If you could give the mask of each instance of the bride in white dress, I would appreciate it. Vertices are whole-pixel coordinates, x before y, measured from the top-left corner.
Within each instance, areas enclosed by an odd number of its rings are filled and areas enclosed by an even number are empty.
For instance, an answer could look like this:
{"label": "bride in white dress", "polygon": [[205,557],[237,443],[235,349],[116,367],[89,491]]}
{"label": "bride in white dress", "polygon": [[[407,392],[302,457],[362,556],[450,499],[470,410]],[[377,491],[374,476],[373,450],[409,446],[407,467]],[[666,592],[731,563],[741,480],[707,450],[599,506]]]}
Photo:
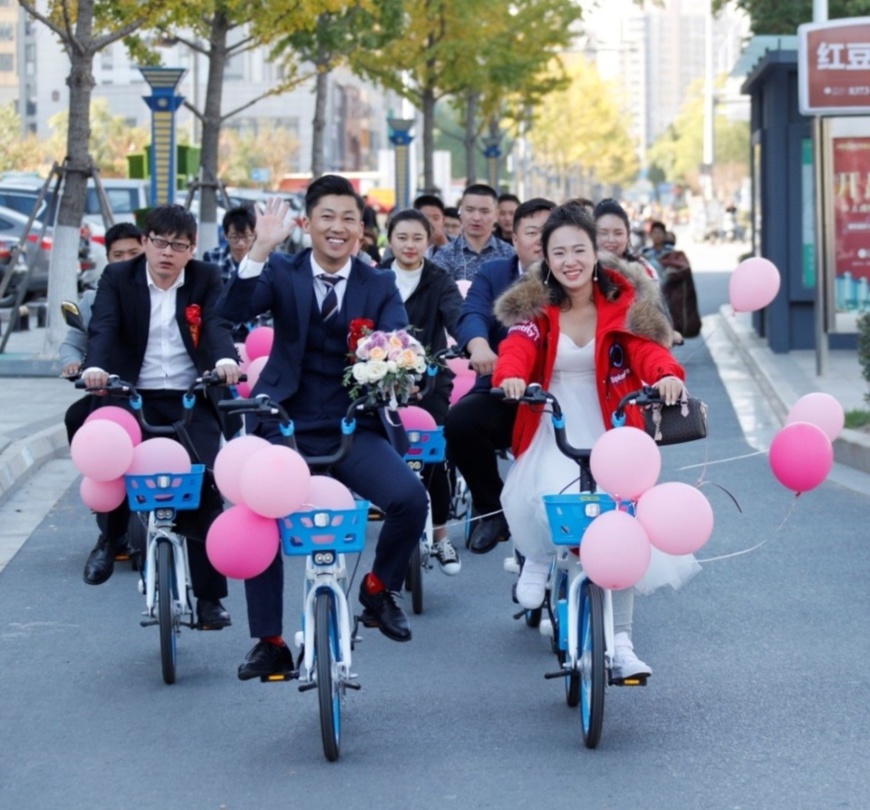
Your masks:
{"label": "bride in white dress", "polygon": [[[496,314],[511,329],[500,347],[493,383],[503,388],[508,399],[521,397],[530,382],[537,382],[557,397],[565,416],[568,442],[575,447],[590,449],[607,428],[604,418],[624,394],[650,380],[668,405],[676,401],[683,392],[683,370],[668,351],[672,333],[660,309],[657,285],[640,275],[600,266],[595,246],[595,224],[576,209],[565,206],[554,210],[541,231],[544,261],[501,297],[496,305]],[[542,605],[549,568],[556,554],[541,496],[578,490],[579,465],[561,453],[556,444],[551,418],[526,405],[519,406],[514,434],[515,463],[508,474],[500,500],[517,550],[526,557],[515,595],[522,606],[533,609]],[[634,588],[613,592],[615,643],[614,678],[651,674],[650,668],[636,657],[631,640]],[[673,557],[654,551],[654,562],[636,590],[647,593],[666,583],[677,587],[701,568],[692,557]],[[628,414],[629,423],[640,421],[639,414]]]}

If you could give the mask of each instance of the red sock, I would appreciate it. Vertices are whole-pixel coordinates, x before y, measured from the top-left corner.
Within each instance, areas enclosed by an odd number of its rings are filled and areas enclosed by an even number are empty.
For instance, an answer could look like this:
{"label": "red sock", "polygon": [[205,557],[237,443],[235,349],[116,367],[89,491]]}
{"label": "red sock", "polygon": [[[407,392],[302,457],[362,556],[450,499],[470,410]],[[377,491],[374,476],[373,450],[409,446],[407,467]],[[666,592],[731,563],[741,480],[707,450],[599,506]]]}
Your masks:
{"label": "red sock", "polygon": [[371,595],[374,595],[382,591],[386,590],[386,586],[382,582],[372,571],[371,573],[367,574],[364,581],[366,591]]}
{"label": "red sock", "polygon": [[261,637],[260,641],[278,646],[286,646],[282,636],[272,636],[270,637]]}

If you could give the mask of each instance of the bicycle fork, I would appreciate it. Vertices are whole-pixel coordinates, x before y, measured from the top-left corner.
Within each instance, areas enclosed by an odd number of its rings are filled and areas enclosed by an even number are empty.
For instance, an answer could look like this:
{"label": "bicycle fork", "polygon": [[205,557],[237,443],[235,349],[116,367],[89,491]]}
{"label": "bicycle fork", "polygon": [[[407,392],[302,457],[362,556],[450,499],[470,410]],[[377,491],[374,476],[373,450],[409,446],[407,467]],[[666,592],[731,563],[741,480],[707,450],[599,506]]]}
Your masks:
{"label": "bicycle fork", "polygon": [[[149,519],[148,538],[144,564],[141,571],[140,590],[144,592],[146,599],[145,618],[139,623],[143,626],[156,625],[157,619],[155,612],[157,601],[156,587],[157,557],[158,543],[169,542],[173,548],[173,559],[175,592],[167,591],[175,603],[177,614],[181,620],[186,615],[190,616],[189,625],[193,626],[192,613],[188,597],[189,585],[185,545],[169,526],[157,523],[152,515]],[[166,572],[161,573],[166,577]]]}

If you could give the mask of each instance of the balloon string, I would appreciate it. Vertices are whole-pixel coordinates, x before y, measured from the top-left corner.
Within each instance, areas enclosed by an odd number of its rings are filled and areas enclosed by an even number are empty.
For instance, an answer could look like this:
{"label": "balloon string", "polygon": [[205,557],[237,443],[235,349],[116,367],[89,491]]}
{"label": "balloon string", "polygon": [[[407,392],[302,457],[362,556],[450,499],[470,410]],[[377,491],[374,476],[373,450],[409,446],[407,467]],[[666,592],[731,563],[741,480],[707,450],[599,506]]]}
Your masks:
{"label": "balloon string", "polygon": [[718,332],[720,326],[715,326],[710,332],[703,336],[701,342],[697,344],[689,354],[684,358],[680,358],[680,363],[684,365],[688,363],[702,348],[706,346],[710,338]]}
{"label": "balloon string", "polygon": [[699,467],[706,468],[706,467],[730,462],[767,454],[767,450],[763,450],[746,454],[710,461],[706,459],[700,464],[687,465],[676,469],[676,472],[694,469]]}
{"label": "balloon string", "polygon": [[781,522],[779,526],[775,529],[773,533],[755,545],[747,549],[715,557],[695,560],[700,564],[723,560],[743,555],[754,551],[762,546],[772,537],[779,533],[784,527],[796,507],[800,493],[797,493],[795,498],[790,508]]}

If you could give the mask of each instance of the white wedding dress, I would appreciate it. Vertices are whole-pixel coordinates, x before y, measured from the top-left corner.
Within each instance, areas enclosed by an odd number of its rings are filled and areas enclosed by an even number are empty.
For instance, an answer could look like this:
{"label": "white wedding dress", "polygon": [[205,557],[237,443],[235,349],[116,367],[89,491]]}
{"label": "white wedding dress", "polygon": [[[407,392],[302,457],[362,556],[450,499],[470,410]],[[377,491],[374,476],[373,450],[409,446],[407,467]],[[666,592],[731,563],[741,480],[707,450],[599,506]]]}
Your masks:
{"label": "white wedding dress", "polygon": [[[579,468],[576,462],[563,455],[557,447],[551,417],[545,413],[528,449],[513,465],[507,476],[501,497],[501,501],[516,549],[524,556],[541,560],[555,556],[556,548],[550,538],[550,531],[542,495],[579,492]],[[595,380],[594,358],[595,341],[579,348],[565,333],[560,333],[556,358],[549,390],[557,399],[565,416],[568,442],[574,447],[591,448],[606,429],[602,416]],[[635,587],[637,592],[647,594],[666,584],[677,588],[702,569],[692,555],[672,556],[653,548],[650,566],[644,577]]]}

